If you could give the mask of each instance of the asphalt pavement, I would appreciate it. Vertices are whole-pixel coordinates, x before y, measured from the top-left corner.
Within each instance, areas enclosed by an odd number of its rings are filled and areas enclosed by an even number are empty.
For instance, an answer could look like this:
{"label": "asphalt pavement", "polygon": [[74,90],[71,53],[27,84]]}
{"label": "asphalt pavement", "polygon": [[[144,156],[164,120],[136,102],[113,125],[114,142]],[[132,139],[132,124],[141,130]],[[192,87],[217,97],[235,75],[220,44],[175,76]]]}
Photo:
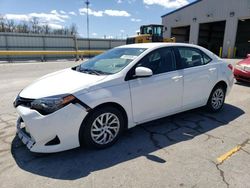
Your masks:
{"label": "asphalt pavement", "polygon": [[[127,131],[114,146],[103,150],[88,150],[84,148],[79,148],[55,154],[37,155],[33,154],[15,137],[17,114],[11,104],[20,90],[41,76],[54,71],[79,64],[79,62],[65,62],[21,63],[11,63],[0,64],[0,183],[0,187],[5,188],[54,187],[108,187],[133,187],[137,188],[168,187],[198,187],[207,188],[240,187],[250,187],[250,84],[235,83],[230,94],[226,99],[226,103],[223,110],[216,114],[210,114],[201,108],[189,111],[141,125]],[[234,64],[239,60],[227,60]]]}

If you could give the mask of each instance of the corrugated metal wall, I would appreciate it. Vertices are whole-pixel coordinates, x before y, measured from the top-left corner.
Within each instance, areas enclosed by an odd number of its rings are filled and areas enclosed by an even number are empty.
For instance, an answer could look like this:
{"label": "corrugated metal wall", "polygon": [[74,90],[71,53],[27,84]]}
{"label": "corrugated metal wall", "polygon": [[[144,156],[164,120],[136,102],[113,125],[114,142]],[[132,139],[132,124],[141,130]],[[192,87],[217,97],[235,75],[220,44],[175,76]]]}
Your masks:
{"label": "corrugated metal wall", "polygon": [[[200,0],[195,3],[191,5],[163,16],[162,17],[162,23],[168,30],[164,33],[164,37],[171,37],[171,28],[186,26],[190,25],[190,32],[189,43],[198,44],[199,26],[200,24],[221,21],[226,21],[225,33],[224,37],[223,46],[223,55],[225,58],[228,54],[228,49],[233,49],[235,45],[236,36],[238,23],[238,20],[243,19],[250,18],[250,0]],[[233,54],[231,51],[231,55]]]}
{"label": "corrugated metal wall", "polygon": [[[0,50],[45,50],[74,51],[77,47],[79,51],[80,50],[88,50],[88,40],[85,38],[77,38],[75,43],[75,36],[47,35],[32,34],[10,33],[0,33]],[[100,39],[90,38],[90,50],[106,50],[122,45],[126,44],[126,40],[110,39]],[[34,57],[16,57],[18,56],[13,57],[7,56],[9,57],[0,56],[0,60],[7,60],[30,59],[37,59],[41,58],[40,56]],[[48,58],[74,58],[71,56],[46,56],[48,60]]]}

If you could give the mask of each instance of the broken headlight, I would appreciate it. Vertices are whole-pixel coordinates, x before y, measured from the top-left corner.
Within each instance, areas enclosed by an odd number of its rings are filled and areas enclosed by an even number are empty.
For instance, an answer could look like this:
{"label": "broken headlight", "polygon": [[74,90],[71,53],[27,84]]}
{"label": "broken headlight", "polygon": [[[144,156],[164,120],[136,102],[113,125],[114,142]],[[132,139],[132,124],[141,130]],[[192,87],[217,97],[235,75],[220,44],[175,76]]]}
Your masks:
{"label": "broken headlight", "polygon": [[77,99],[72,95],[67,94],[65,95],[59,95],[48,97],[37,99],[32,102],[31,103],[31,109],[33,109],[44,115],[46,115],[54,112],[60,109],[70,103],[74,100]]}

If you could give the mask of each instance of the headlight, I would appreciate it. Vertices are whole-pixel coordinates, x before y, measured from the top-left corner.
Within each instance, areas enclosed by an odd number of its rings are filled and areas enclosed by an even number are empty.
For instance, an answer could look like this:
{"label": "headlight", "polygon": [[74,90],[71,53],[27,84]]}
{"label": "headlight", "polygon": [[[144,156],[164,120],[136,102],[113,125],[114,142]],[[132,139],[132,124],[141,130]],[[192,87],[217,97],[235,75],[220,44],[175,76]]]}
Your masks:
{"label": "headlight", "polygon": [[244,66],[240,64],[236,64],[236,68],[240,70],[243,70],[244,72]]}
{"label": "headlight", "polygon": [[65,106],[71,102],[76,99],[73,95],[69,95],[67,94],[65,95],[59,95],[48,97],[37,99],[32,102],[31,103],[31,109],[37,110],[40,113],[44,115],[46,115],[52,113]]}
{"label": "headlight", "polygon": [[244,67],[244,70],[250,72],[250,66],[248,65]]}

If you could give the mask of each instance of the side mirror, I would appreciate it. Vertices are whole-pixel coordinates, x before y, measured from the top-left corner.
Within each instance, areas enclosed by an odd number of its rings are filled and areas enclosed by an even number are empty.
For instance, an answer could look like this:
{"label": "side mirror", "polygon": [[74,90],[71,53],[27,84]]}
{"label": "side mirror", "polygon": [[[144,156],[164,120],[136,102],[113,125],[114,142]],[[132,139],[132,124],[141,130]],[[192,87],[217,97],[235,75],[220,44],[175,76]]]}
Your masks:
{"label": "side mirror", "polygon": [[250,54],[247,54],[247,58],[250,58]]}
{"label": "side mirror", "polygon": [[135,77],[149,77],[153,75],[153,73],[151,69],[144,67],[137,67],[135,70]]}

